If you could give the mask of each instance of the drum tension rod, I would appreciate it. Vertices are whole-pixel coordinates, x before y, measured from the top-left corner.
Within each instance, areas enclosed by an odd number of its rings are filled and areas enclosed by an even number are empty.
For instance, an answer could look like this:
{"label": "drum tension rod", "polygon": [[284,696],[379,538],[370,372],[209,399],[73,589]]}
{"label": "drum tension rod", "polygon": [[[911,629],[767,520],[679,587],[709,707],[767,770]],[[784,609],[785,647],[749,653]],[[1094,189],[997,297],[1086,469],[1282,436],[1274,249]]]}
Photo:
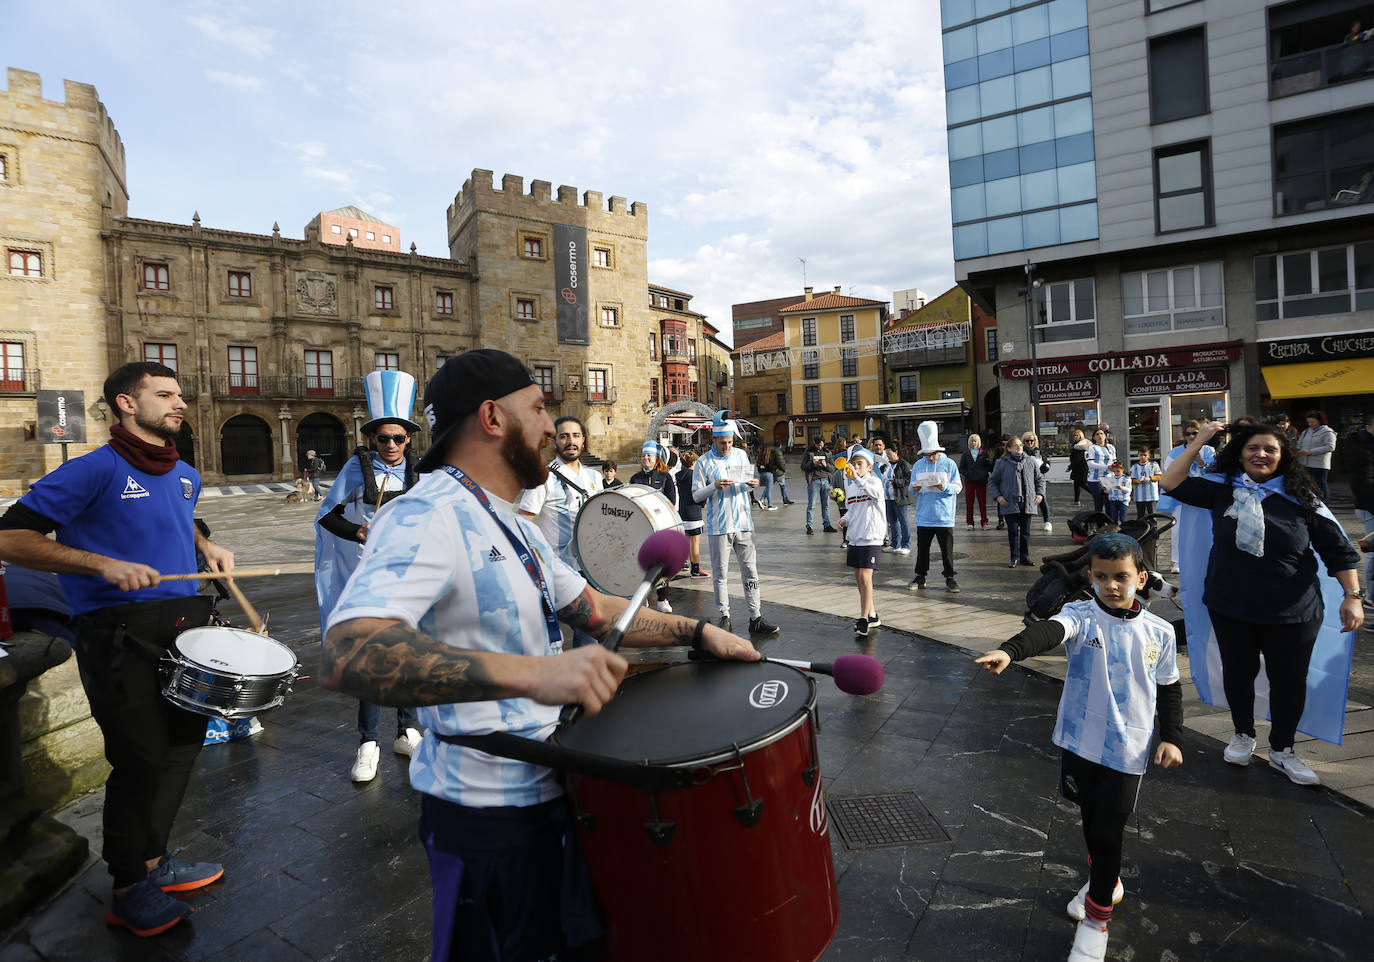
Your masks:
{"label": "drum tension rod", "polygon": [[737,743],[732,746],[735,753],[738,770],[743,784],[746,802],[734,809],[733,813],[742,826],[749,828],[756,826],[762,815],[763,799],[754,799],[751,792],[745,770],[741,751]]}
{"label": "drum tension rod", "polygon": [[656,793],[650,791],[649,796],[653,821],[643,824],[646,832],[653,843],[660,847],[665,847],[672,841],[677,825],[673,822],[660,822],[656,801]]}
{"label": "drum tension rod", "polygon": [[570,800],[575,820],[579,823],[585,832],[592,833],[595,828],[595,815],[582,810],[575,790],[571,785],[567,785],[567,794]]}
{"label": "drum tension rod", "polygon": [[810,763],[802,772],[804,783],[807,787],[813,787],[819,770],[819,757],[817,733],[819,726],[818,711],[809,734],[809,740],[811,759]]}

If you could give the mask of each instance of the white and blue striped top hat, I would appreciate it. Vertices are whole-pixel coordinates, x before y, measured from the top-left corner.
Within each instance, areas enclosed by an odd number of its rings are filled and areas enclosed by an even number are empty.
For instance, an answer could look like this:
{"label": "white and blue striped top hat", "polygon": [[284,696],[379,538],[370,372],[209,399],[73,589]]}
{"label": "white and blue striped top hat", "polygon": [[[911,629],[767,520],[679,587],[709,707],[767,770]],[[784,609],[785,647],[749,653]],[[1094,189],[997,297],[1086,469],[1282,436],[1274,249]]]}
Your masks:
{"label": "white and blue striped top hat", "polygon": [[365,434],[370,433],[383,422],[395,422],[404,426],[412,433],[422,428],[410,418],[414,410],[417,387],[415,378],[408,373],[394,370],[375,370],[364,377],[364,392],[370,419],[360,429]]}
{"label": "white and blue striped top hat", "polygon": [[725,409],[716,412],[713,418],[712,429],[712,437],[731,437],[737,435],[738,431],[736,422],[727,418]]}

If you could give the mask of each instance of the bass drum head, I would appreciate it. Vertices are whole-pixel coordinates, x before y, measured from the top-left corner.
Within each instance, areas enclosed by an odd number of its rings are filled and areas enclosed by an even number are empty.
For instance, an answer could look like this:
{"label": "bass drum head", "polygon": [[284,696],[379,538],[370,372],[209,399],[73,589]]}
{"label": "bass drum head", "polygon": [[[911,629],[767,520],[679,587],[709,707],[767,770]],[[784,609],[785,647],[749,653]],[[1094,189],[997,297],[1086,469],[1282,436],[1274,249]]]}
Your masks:
{"label": "bass drum head", "polygon": [[209,626],[187,630],[175,638],[175,647],[185,660],[193,664],[210,670],[234,675],[275,676],[290,672],[299,662],[291,649],[269,637],[250,631],[228,627]]}
{"label": "bass drum head", "polygon": [[807,716],[815,700],[813,679],[793,668],[768,662],[686,662],[627,676],[616,696],[596,715],[556,734],[559,744],[603,756],[658,765],[681,765],[702,763],[722,755],[732,754],[736,745],[744,752],[796,727]]}
{"label": "bass drum head", "polygon": [[638,552],[644,541],[657,531],[680,526],[681,522],[668,499],[660,491],[644,485],[627,484],[617,488],[598,492],[586,500],[576,516],[572,549],[581,569],[593,587],[605,593],[627,598],[631,596],[644,575],[638,564]]}

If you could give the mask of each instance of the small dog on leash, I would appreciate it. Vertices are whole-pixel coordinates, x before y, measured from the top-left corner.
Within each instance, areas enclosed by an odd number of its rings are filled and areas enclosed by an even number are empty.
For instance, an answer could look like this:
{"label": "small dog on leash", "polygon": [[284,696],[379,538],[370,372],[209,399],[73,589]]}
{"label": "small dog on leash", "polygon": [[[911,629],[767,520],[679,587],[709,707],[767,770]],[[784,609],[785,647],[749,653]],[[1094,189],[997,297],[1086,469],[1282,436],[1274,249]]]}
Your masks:
{"label": "small dog on leash", "polygon": [[305,501],[308,491],[308,485],[302,478],[295,481],[296,490],[287,494],[285,500],[286,504],[301,503]]}

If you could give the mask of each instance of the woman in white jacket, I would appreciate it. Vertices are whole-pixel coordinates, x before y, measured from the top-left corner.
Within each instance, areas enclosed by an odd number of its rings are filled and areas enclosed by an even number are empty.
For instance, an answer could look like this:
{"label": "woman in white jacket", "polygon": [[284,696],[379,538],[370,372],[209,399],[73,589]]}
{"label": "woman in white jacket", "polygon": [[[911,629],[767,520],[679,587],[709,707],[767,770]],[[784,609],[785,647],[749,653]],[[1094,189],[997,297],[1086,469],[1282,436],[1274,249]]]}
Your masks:
{"label": "woman in white jacket", "polygon": [[1298,452],[1302,463],[1318,489],[1324,502],[1330,502],[1328,479],[1332,453],[1335,449],[1337,437],[1335,432],[1327,423],[1326,415],[1321,410],[1308,410],[1304,416],[1308,427],[1300,435],[1297,442]]}

